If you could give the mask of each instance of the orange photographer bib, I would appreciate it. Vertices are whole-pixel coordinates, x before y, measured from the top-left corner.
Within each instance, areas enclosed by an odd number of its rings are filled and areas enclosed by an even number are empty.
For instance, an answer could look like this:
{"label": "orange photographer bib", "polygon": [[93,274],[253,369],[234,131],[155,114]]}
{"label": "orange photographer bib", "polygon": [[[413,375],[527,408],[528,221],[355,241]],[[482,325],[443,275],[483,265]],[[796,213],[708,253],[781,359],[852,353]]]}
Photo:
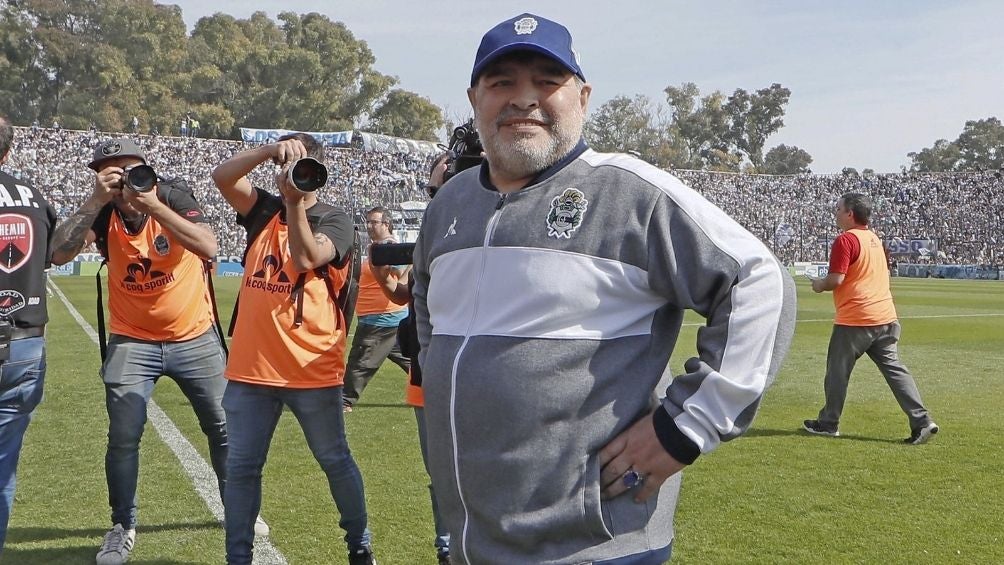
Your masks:
{"label": "orange photographer bib", "polygon": [[[295,388],[322,388],[343,384],[346,322],[326,282],[313,269],[306,273],[302,295],[302,323],[296,326],[296,298],[293,291],[299,276],[289,255],[286,226],[276,214],[248,248],[239,297],[239,303],[232,348],[225,373],[228,379],[251,384]],[[345,280],[347,267],[339,270],[327,264],[324,268],[333,289],[341,288]]]}
{"label": "orange photographer bib", "polygon": [[836,314],[834,323],[838,325],[853,326],[874,326],[887,324],[896,320],[897,316],[890,289],[889,271],[882,242],[871,230],[854,228],[846,232],[856,237],[860,243],[860,252],[858,258],[849,265],[844,280],[833,292]]}
{"label": "orange photographer bib", "polygon": [[399,305],[390,300],[383,292],[381,286],[372,273],[368,259],[360,270],[359,288],[355,311],[357,316],[398,312],[407,309],[407,305]]}
{"label": "orange photographer bib", "polygon": [[143,340],[176,342],[195,338],[209,330],[212,323],[212,311],[202,259],[184,247],[152,217],[147,218],[137,235],[129,235],[119,214],[111,213],[108,232],[108,279],[110,322],[110,332]]}

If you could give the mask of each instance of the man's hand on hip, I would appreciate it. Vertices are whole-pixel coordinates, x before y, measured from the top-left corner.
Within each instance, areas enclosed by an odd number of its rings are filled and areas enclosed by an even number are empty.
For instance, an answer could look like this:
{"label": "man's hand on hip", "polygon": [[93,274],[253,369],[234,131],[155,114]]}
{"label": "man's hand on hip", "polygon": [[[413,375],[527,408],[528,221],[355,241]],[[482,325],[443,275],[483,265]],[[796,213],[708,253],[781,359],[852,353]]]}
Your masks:
{"label": "man's hand on hip", "polygon": [[672,457],[661,444],[655,432],[651,412],[613,439],[599,452],[601,469],[601,484],[603,497],[609,499],[620,495],[633,488],[635,492],[634,501],[643,502],[657,492],[661,486],[669,477],[683,469],[685,465]]}

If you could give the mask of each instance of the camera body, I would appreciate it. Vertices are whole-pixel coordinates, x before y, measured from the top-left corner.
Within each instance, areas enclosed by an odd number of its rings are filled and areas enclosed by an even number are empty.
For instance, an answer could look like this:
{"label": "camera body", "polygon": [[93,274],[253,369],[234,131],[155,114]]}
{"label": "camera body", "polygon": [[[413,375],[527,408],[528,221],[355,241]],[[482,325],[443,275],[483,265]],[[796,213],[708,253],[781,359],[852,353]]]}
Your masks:
{"label": "camera body", "polygon": [[135,191],[144,193],[152,190],[157,184],[158,180],[158,176],[155,170],[151,166],[144,164],[139,164],[125,168],[122,174],[121,181],[123,188],[129,188]]}
{"label": "camera body", "polygon": [[444,182],[463,170],[480,165],[483,160],[483,148],[477,131],[474,126],[472,118],[468,122],[454,129],[448,144],[449,156],[447,160],[447,169],[444,175]]}
{"label": "camera body", "polygon": [[375,244],[370,247],[370,262],[376,266],[386,266],[409,265],[413,263],[413,255],[415,247],[415,243],[388,243],[384,244]]}

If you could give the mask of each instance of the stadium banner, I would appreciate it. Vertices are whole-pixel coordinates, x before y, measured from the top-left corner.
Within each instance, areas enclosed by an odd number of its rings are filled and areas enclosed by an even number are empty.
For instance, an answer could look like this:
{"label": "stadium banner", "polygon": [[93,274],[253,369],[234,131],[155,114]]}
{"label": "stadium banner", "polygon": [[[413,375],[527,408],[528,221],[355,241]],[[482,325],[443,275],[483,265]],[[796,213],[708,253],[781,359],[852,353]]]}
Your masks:
{"label": "stadium banner", "polygon": [[364,151],[392,153],[408,153],[429,156],[435,155],[444,151],[434,142],[408,139],[378,134],[363,132],[358,132],[362,142]]}
{"label": "stadium banner", "polygon": [[49,269],[48,274],[51,276],[70,276],[79,274],[80,264],[78,261],[73,261],[62,265],[54,265]]}
{"label": "stadium banner", "polygon": [[[243,126],[240,130],[243,141],[249,143],[271,143],[277,141],[279,137],[292,133],[299,133],[297,130],[245,128]],[[331,147],[340,146],[346,146],[350,145],[353,137],[353,131],[334,132],[304,132],[316,138],[322,145]]]}
{"label": "stadium banner", "polygon": [[215,264],[215,275],[219,277],[242,277],[244,273],[244,267],[238,262],[222,262]]}
{"label": "stadium banner", "polygon": [[813,278],[820,278],[825,277],[828,273],[828,263],[822,262],[794,262],[790,272],[794,276],[801,276],[806,275]]}
{"label": "stadium banner", "polygon": [[902,277],[923,278],[961,279],[972,280],[1001,280],[1001,271],[997,267],[982,265],[961,265],[957,264],[945,265],[898,263],[897,268],[898,275]]}
{"label": "stadium banner", "polygon": [[933,239],[913,239],[891,238],[884,241],[890,255],[921,257],[935,256],[938,250],[937,241]]}

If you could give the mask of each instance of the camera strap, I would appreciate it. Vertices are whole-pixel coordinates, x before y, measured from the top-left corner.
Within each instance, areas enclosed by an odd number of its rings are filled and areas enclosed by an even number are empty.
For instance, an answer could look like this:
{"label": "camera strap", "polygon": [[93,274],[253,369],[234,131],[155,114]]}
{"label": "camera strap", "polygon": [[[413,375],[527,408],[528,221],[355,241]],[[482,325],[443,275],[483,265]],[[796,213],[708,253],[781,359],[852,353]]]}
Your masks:
{"label": "camera strap", "polygon": [[210,298],[214,323],[214,330],[217,334],[222,348],[224,352],[225,357],[229,357],[229,351],[225,336],[222,329],[217,303],[212,273],[212,262],[208,260],[203,260],[203,266]]}
{"label": "camera strap", "polygon": [[103,364],[107,355],[107,344],[105,323],[104,316],[103,293],[103,286],[101,278],[101,271],[107,263],[107,259],[103,259],[95,274],[97,296],[96,303],[96,310],[97,330],[99,341],[100,356]]}
{"label": "camera strap", "polygon": [[[347,325],[351,323],[358,292],[361,261],[361,243],[358,231],[354,229],[354,242],[349,254],[335,265],[348,265],[348,270],[345,281],[340,289],[336,292],[327,269],[327,265],[315,269],[315,275],[325,281],[329,295],[342,313]],[[303,314],[303,289],[306,278],[306,273],[300,273],[291,292],[291,297],[295,302],[294,327],[298,327],[302,324]]]}

